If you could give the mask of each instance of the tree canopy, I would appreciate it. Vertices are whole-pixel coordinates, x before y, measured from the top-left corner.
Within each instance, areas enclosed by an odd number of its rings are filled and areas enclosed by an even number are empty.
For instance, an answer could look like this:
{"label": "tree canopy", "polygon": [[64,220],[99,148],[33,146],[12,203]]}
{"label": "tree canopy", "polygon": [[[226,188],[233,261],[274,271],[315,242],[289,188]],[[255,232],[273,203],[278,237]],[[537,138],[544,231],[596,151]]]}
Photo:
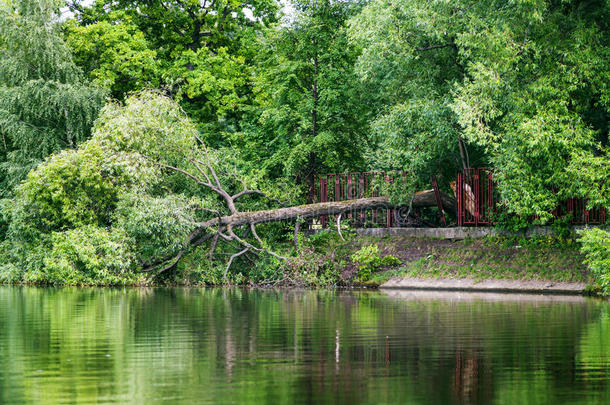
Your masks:
{"label": "tree canopy", "polygon": [[85,80],[79,67],[74,63],[70,49],[66,45],[60,35],[58,20],[60,3],[52,0],[12,0],[0,3],[0,137],[0,188],[3,195],[8,196],[15,185],[25,178],[26,174],[48,155],[66,148],[73,148],[90,135],[91,128],[99,110],[104,103],[105,92]]}
{"label": "tree canopy", "polygon": [[460,151],[463,165],[489,164],[496,172],[502,198],[509,210],[521,215],[536,215],[547,218],[560,199],[570,196],[594,197],[591,202],[609,204],[604,168],[596,179],[589,175],[608,164],[609,66],[608,18],[610,10],[606,1],[578,2],[540,1],[460,1],[448,3],[443,1],[373,0],[350,23],[351,36],[364,49],[357,65],[360,75],[370,89],[369,93],[377,95],[380,113],[372,125],[385,147],[376,151],[380,164],[427,174],[442,167],[455,169]]}
{"label": "tree canopy", "polygon": [[268,175],[275,177],[287,176],[294,178],[299,185],[303,186],[309,202],[312,201],[313,178],[317,173],[336,172],[365,168],[364,153],[368,147],[367,130],[367,100],[354,70],[354,64],[359,50],[349,43],[344,25],[348,17],[356,12],[358,5],[326,0],[297,3],[294,20],[284,26],[268,30],[262,41],[257,67],[257,85],[255,89],[260,104],[251,113],[253,119],[244,130],[246,141],[243,146],[247,154],[261,162]]}
{"label": "tree canopy", "polygon": [[76,14],[76,19],[67,30],[68,43],[72,44],[77,59],[87,66],[95,79],[107,81],[116,97],[123,98],[128,91],[160,86],[180,101],[182,106],[196,121],[204,137],[221,141],[223,133],[232,133],[239,130],[244,106],[252,104],[252,61],[257,51],[253,44],[256,34],[265,26],[275,21],[278,4],[275,0],[234,1],[230,0],[166,0],[156,1],[126,0],[114,1],[98,0],[89,7],[78,1],[69,2],[70,7]]}

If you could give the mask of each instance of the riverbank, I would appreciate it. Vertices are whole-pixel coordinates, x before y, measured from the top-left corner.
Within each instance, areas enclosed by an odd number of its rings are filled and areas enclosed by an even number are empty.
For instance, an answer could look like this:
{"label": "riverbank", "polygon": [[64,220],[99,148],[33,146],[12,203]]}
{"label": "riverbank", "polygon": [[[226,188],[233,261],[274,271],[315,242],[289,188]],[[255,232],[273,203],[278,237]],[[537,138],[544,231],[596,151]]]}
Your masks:
{"label": "riverbank", "polygon": [[[343,242],[331,233],[324,235],[314,235],[314,243],[304,243],[300,258],[290,261],[288,266],[291,270],[276,285],[295,286],[311,285],[317,269],[325,268],[327,280],[329,274],[336,274],[336,285],[355,286],[488,291],[503,291],[577,293],[594,290],[595,279],[584,266],[579,244],[573,239],[560,238],[548,235],[529,238],[502,235],[488,236],[483,238],[458,240],[423,237],[389,236],[354,236]],[[377,265],[372,265],[370,276],[362,277],[361,266],[354,254],[365,251],[370,253],[358,254],[366,259],[366,254],[378,256]],[[308,269],[309,282],[299,276],[298,268],[304,266]],[[381,263],[387,257],[392,258],[389,265]],[[315,243],[316,239],[324,243]]]}
{"label": "riverbank", "polygon": [[403,278],[399,277],[394,277],[385,282],[380,288],[385,290],[389,289],[412,290],[451,291],[458,291],[492,293],[504,292],[515,293],[553,294],[568,295],[579,295],[587,292],[587,284],[582,282],[564,282],[533,280],[520,280],[494,279],[480,280],[472,278],[460,278],[454,279],[450,278],[432,279],[407,277]]}
{"label": "riverbank", "polygon": [[447,278],[472,278],[476,280],[501,279],[512,280],[533,280],[563,282],[592,283],[594,280],[583,263],[584,257],[580,254],[578,243],[571,239],[561,239],[549,236],[529,239],[501,236],[493,236],[479,239],[452,240],[423,238],[397,237],[382,238],[377,242],[383,249],[383,254],[396,256],[403,264],[397,268],[381,270],[371,277],[371,282],[380,285],[393,277],[432,278],[436,279]]}
{"label": "riverbank", "polygon": [[[268,255],[250,256],[244,255],[225,276],[226,262],[210,260],[205,250],[197,250],[187,254],[174,270],[154,279],[142,278],[119,284],[141,286],[155,285],[168,286],[238,285],[254,287],[302,287],[306,288],[361,287],[375,288],[380,287],[466,290],[483,291],[580,292],[584,290],[594,292],[597,279],[584,265],[579,243],[573,238],[561,238],[549,235],[526,238],[513,235],[493,235],[480,238],[455,239],[405,236],[375,236],[359,235],[354,231],[343,230],[344,241],[335,230],[327,230],[306,236],[299,233],[297,250],[287,241],[278,241],[279,252],[290,258],[284,261]],[[63,284],[85,285],[68,281]],[[0,281],[16,283],[6,278]],[[571,283],[568,287],[557,283]]]}

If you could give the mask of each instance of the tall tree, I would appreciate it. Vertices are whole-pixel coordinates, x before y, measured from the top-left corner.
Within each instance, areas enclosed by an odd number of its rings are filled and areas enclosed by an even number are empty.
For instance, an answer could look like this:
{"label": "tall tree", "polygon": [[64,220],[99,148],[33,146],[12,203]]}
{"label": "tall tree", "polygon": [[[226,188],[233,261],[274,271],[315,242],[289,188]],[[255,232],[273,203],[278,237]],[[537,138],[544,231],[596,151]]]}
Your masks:
{"label": "tall tree", "polygon": [[[381,109],[374,127],[386,137],[384,148],[378,152],[385,162],[398,162],[397,166],[428,174],[440,162],[451,162],[451,155],[457,156],[451,170],[475,161],[491,164],[495,169],[503,199],[510,210],[525,215],[538,215],[544,219],[558,202],[567,195],[592,197],[591,202],[601,203],[609,187],[604,179],[609,159],[603,148],[608,144],[610,66],[607,62],[610,55],[608,24],[610,13],[606,1],[479,1],[463,0],[457,1],[373,0],[351,23],[351,37],[364,48],[357,70],[370,88],[369,94],[377,94]],[[464,153],[467,142],[470,154]],[[607,196],[604,203],[610,205]]]}
{"label": "tall tree", "polygon": [[14,186],[24,178],[27,173],[48,155],[65,148],[72,148],[90,135],[90,130],[99,110],[103,104],[104,92],[86,82],[80,71],[73,62],[71,53],[60,36],[58,23],[60,2],[52,0],[13,0],[0,3],[0,182],[3,196],[10,195]]}
{"label": "tall tree", "polygon": [[314,175],[323,171],[340,171],[364,167],[363,155],[366,145],[367,111],[366,102],[353,68],[359,50],[348,43],[344,22],[358,8],[358,4],[327,0],[293,3],[295,14],[292,22],[268,32],[264,40],[264,50],[261,54],[258,91],[261,107],[255,112],[258,116],[249,132],[248,141],[253,142],[246,147],[273,177],[285,175],[295,178],[298,184],[304,185],[308,203],[312,201]]}
{"label": "tall tree", "polygon": [[153,88],[159,88],[161,76],[160,64],[157,58],[157,52],[151,46],[144,35],[125,13],[115,13],[114,21],[102,21],[92,24],[80,25],[74,20],[68,20],[64,29],[64,33],[68,46],[73,50],[75,63],[81,67],[91,81],[102,87],[109,89],[114,98],[121,99],[129,92],[148,87]]}
{"label": "tall tree", "polygon": [[[223,144],[223,134],[238,131],[244,106],[253,101],[251,63],[256,54],[254,36],[267,24],[275,20],[278,7],[277,0],[249,0],[245,1],[225,0],[98,0],[88,7],[88,2],[73,0],[69,6],[75,13],[79,29],[68,29],[69,44],[74,44],[78,62],[83,61],[83,67],[89,71],[104,67],[103,77],[116,77],[129,86],[113,88],[113,93],[121,99],[128,90],[141,89],[158,84],[179,101],[182,106],[197,123],[202,134],[213,145]],[[80,37],[86,31],[91,43],[83,43]],[[152,49],[157,60],[154,67],[149,57]],[[116,63],[117,55],[120,60],[129,60],[129,63]],[[117,39],[123,49],[116,49]],[[148,76],[150,80],[141,80]]]}

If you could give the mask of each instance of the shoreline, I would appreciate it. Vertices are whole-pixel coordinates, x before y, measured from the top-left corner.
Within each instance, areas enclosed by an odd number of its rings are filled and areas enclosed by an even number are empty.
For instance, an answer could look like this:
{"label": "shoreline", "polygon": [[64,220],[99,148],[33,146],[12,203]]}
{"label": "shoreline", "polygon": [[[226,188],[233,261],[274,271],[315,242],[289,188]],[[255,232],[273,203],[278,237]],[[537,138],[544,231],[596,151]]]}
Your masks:
{"label": "shoreline", "polygon": [[[182,287],[225,287],[298,289],[302,288],[407,290],[494,292],[593,295],[600,292],[595,279],[584,264],[578,245],[573,238],[566,239],[548,235],[531,238],[497,235],[480,238],[448,239],[436,237],[392,236],[365,236],[353,231],[344,232],[348,240],[342,240],[334,231],[326,231],[311,236],[303,241],[298,254],[287,261],[270,268],[264,279],[248,267],[236,268],[236,276],[223,281],[217,268],[207,267],[208,262],[198,260],[198,256],[188,257],[171,277],[138,283],[101,284],[73,283],[78,286],[119,288]],[[54,287],[59,285],[41,283],[13,282],[4,279],[2,284],[27,286]],[[373,263],[368,273],[361,277],[359,264],[356,260]],[[353,256],[360,251],[360,259]],[[382,262],[386,258],[391,258],[389,262]]]}
{"label": "shoreline", "polygon": [[588,283],[580,282],[560,282],[544,280],[484,279],[486,280],[479,280],[471,278],[458,278],[456,279],[446,278],[394,277],[379,286],[379,290],[411,290],[473,292],[506,293],[546,294],[553,295],[589,295]]}
{"label": "shoreline", "polygon": [[322,286],[302,286],[263,284],[245,285],[236,284],[216,285],[173,284],[167,285],[67,285],[12,284],[2,283],[0,287],[18,287],[64,289],[135,289],[176,288],[193,289],[208,288],[212,289],[221,288],[238,289],[283,290],[291,291],[304,290],[375,291],[383,292],[392,295],[420,292],[425,293],[471,293],[490,297],[496,294],[518,294],[530,296],[540,295],[549,296],[565,296],[605,298],[588,289],[589,284],[583,283],[576,283],[556,282],[545,280],[530,280],[524,281],[507,279],[485,280],[478,280],[465,278],[457,279],[407,278],[394,278],[381,285],[355,283],[350,285]]}

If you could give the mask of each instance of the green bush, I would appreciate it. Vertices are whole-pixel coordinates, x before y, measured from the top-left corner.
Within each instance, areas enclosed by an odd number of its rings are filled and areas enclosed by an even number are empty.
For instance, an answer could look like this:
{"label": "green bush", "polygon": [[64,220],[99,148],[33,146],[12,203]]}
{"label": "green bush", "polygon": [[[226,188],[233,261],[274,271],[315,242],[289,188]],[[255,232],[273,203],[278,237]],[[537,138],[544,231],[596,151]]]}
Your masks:
{"label": "green bush", "polygon": [[369,245],[363,247],[352,255],[351,258],[353,262],[358,264],[358,280],[365,281],[369,280],[372,273],[382,267],[387,266],[393,266],[401,264],[400,260],[394,256],[390,255],[382,257],[379,254],[379,249],[377,245]]}
{"label": "green bush", "polygon": [[178,196],[154,197],[141,193],[130,193],[122,196],[117,205],[113,227],[122,229],[134,243],[138,259],[143,263],[148,263],[159,257],[165,257],[176,255],[184,246],[184,242],[188,234],[193,230],[195,225],[194,206],[190,205],[188,199]]}
{"label": "green bush", "polygon": [[582,245],[581,251],[585,256],[585,262],[592,273],[596,276],[604,294],[610,294],[610,231],[597,228],[592,228],[580,232],[581,236],[580,241]]}
{"label": "green bush", "polygon": [[10,254],[1,263],[13,263],[0,267],[0,280],[8,282],[67,284],[113,284],[138,283],[142,280],[137,271],[156,258],[176,254],[195,223],[195,207],[191,198],[178,195],[173,190],[183,188],[182,183],[159,169],[158,164],[186,165],[189,161],[179,151],[191,149],[195,143],[196,129],[174,101],[155,93],[142,93],[128,99],[124,106],[112,103],[105,107],[96,123],[93,137],[78,147],[52,155],[39,165],[16,190],[14,200],[0,200],[0,234],[6,232]]}
{"label": "green bush", "polygon": [[31,271],[25,275],[24,281],[34,283],[41,283],[79,285],[93,284],[100,285],[112,285],[138,282],[138,274],[133,272],[135,265],[135,256],[131,248],[131,242],[121,230],[109,230],[92,226],[85,226],[71,230],[52,234],[51,238],[52,248],[43,260],[43,268],[39,271]]}
{"label": "green bush", "polygon": [[3,263],[0,267],[0,283],[6,283],[8,284],[17,283],[21,281],[23,275],[23,271],[12,263]]}
{"label": "green bush", "polygon": [[498,207],[498,210],[489,213],[492,221],[495,228],[500,230],[512,232],[525,232],[533,224],[527,218],[522,216],[516,215],[512,213],[507,212],[504,207]]}

